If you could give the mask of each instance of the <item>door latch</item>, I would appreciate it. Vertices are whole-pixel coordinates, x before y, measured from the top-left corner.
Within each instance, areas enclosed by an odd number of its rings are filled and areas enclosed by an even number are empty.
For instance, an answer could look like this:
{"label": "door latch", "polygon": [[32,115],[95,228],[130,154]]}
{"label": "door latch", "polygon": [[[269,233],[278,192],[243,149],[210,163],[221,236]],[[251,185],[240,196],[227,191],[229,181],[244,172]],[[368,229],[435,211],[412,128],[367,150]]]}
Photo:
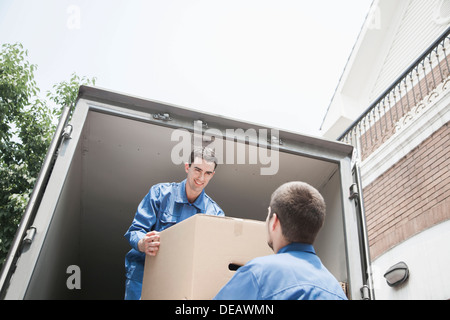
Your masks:
{"label": "door latch", "polygon": [[36,227],[32,226],[27,230],[26,235],[23,240],[23,243],[28,245],[32,243],[34,239],[36,232]]}

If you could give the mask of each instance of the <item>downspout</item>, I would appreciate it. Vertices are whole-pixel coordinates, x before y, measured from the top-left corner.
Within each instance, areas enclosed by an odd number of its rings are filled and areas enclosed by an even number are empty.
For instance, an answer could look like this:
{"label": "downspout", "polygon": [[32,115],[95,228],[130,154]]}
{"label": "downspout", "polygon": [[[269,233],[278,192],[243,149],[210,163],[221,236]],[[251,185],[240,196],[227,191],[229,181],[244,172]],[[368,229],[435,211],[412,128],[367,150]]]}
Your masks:
{"label": "downspout", "polygon": [[361,235],[360,233],[361,241],[361,248],[363,252],[363,257],[362,257],[364,265],[365,265],[366,277],[363,282],[364,284],[361,290],[362,300],[375,300],[373,285],[373,280],[371,264],[370,253],[370,249],[368,241],[368,236],[364,205],[362,190],[361,175],[359,166],[356,163],[354,167],[355,171],[355,176],[357,185],[358,193],[355,200],[358,201],[358,205],[360,213],[359,217],[360,221]]}

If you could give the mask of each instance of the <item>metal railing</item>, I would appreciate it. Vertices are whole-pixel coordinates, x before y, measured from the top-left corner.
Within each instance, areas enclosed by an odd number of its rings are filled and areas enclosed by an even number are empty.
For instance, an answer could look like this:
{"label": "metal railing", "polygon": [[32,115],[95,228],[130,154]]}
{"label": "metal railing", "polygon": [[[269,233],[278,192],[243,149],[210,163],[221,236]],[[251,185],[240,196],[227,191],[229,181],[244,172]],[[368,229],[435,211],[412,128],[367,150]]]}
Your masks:
{"label": "metal railing", "polygon": [[340,136],[337,140],[353,145],[359,149],[362,161],[381,145],[418,112],[438,96],[437,87],[446,87],[450,82],[450,66],[448,54],[450,50],[450,28],[448,28],[441,37],[432,44],[392,85]]}

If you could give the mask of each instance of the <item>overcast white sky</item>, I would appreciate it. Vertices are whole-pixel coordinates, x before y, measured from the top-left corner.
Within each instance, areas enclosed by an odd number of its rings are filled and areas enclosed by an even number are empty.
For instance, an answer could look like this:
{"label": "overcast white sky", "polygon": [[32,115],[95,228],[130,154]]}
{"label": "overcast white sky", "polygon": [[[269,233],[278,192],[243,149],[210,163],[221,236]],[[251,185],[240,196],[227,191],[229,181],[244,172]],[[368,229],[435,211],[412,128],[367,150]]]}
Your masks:
{"label": "overcast white sky", "polygon": [[216,114],[310,135],[318,135],[321,122],[373,0],[126,0],[0,0],[0,43],[22,43],[29,52],[29,62],[39,65],[35,76],[43,96],[56,83],[68,79],[74,71],[80,76],[95,77],[99,87]]}

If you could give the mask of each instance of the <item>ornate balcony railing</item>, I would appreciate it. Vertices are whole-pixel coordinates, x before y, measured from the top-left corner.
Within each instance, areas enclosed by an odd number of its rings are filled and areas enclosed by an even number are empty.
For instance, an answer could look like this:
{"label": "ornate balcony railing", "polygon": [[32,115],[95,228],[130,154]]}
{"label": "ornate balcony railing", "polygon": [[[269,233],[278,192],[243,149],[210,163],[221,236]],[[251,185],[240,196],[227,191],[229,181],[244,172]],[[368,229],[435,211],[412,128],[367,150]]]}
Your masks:
{"label": "ornate balcony railing", "polygon": [[450,50],[450,28],[426,50],[424,54],[420,57],[367,109],[337,140],[354,145],[360,152],[361,161],[363,160],[419,113],[439,95],[440,90],[445,89],[450,85],[450,66],[448,54]]}

